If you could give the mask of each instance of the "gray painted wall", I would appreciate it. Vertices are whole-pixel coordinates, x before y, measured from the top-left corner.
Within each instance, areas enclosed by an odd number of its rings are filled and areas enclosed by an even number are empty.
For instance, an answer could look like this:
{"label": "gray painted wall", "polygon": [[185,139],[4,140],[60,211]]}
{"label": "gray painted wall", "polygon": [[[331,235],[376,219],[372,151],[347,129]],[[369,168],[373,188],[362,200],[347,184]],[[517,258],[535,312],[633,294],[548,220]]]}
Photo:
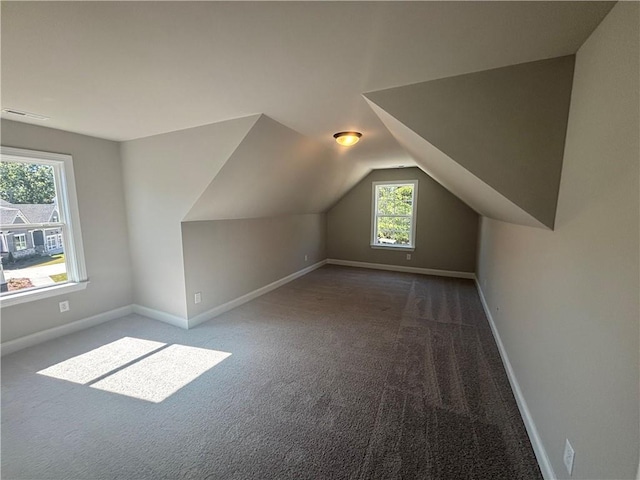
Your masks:
{"label": "gray painted wall", "polygon": [[640,316],[639,199],[640,122],[639,117],[639,3],[619,2],[578,52],[556,222],[555,232],[522,227],[483,218],[478,271],[480,282],[526,401],[558,478],[569,478],[561,460],[566,437],[576,450],[573,479],[632,479],[637,475],[639,442],[639,320]]}
{"label": "gray painted wall", "polygon": [[255,115],[223,122],[121,143],[127,207],[127,213],[135,292],[134,300],[136,304],[185,319],[187,315],[181,229],[180,223],[193,205],[232,154],[259,117]]}
{"label": "gray painted wall", "polygon": [[485,183],[493,188],[548,227],[553,227],[563,154],[575,56],[567,56],[451,77],[369,93],[366,97],[447,155]]}
{"label": "gray painted wall", "polygon": [[[189,318],[216,307],[325,259],[326,216],[322,214],[307,214],[257,219],[186,222],[182,224],[186,287]],[[194,304],[195,292],[202,292],[202,303]]]}
{"label": "gray painted wall", "polygon": [[346,191],[367,173],[364,165],[348,163],[330,150],[262,114],[125,142],[121,146],[124,171],[130,246],[132,254],[135,304],[187,319],[192,297],[185,292],[186,274],[190,267],[184,264],[181,225],[183,221],[205,221],[250,218],[266,218],[323,212],[332,201]]}
{"label": "gray painted wall", "polygon": [[[467,272],[474,272],[475,268],[478,228],[478,214],[419,169],[413,168],[374,170],[342,198],[327,214],[327,253],[329,258],[374,263]],[[372,194],[372,181],[409,180],[418,179],[418,200],[416,226],[416,246],[414,252],[371,248]],[[406,253],[412,253],[412,260],[406,260]]]}
{"label": "gray painted wall", "polygon": [[[81,225],[87,270],[90,282],[86,289],[63,296],[58,296],[2,308],[2,342],[8,341],[95,315],[132,303],[131,268],[126,220],[122,170],[118,143],[43,127],[2,120],[1,125],[2,145],[7,146],[72,155],[73,159]],[[63,300],[70,300],[70,312],[60,313],[58,303]]]}

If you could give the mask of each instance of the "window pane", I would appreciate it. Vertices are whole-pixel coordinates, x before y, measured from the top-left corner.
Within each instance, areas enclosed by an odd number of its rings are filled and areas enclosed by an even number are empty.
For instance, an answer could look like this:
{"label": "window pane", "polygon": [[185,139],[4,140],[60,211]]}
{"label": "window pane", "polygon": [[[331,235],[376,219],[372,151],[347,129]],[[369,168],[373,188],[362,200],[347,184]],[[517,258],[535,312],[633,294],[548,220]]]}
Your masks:
{"label": "window pane", "polygon": [[413,186],[401,186],[396,189],[396,214],[401,215],[411,215],[412,213]]}
{"label": "window pane", "polygon": [[378,218],[376,239],[378,244],[403,245],[409,245],[410,243],[411,217],[390,217],[380,216]]}
{"label": "window pane", "polygon": [[63,234],[61,228],[30,230],[25,236],[27,245],[27,249],[18,252],[12,251],[2,254],[3,269],[8,289],[8,293],[29,288],[36,288],[49,286],[66,282],[68,278],[63,243]]}
{"label": "window pane", "polygon": [[387,215],[394,214],[394,205],[393,188],[388,186],[377,187],[378,208],[377,213]]}
{"label": "window pane", "polygon": [[[0,198],[4,201],[2,205],[5,208],[5,202],[12,204],[30,205],[37,204],[54,204],[56,195],[53,170],[53,166],[34,163],[28,163],[8,162],[2,161],[0,164]],[[32,220],[28,220],[32,223],[37,223]]]}
{"label": "window pane", "polygon": [[36,163],[26,163],[1,161],[0,166],[0,244],[3,269],[8,291],[2,294],[8,294],[14,291],[49,286],[67,281],[67,266],[64,253],[64,227],[37,227],[28,224],[47,224],[61,221],[58,208],[53,166]]}
{"label": "window pane", "polygon": [[376,187],[377,191],[377,204],[378,202],[377,214],[382,215],[412,215],[413,185],[383,185]]}

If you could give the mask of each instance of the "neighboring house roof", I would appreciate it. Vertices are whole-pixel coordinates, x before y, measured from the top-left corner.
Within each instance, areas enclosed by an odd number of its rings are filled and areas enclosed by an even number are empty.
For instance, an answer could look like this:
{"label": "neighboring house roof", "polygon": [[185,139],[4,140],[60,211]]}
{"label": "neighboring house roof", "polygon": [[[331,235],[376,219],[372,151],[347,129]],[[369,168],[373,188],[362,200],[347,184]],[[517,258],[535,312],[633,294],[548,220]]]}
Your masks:
{"label": "neighboring house roof", "polygon": [[21,217],[27,223],[45,223],[50,222],[53,215],[57,210],[56,204],[12,204],[4,200],[0,200],[0,211],[1,215],[0,219],[2,224],[12,224],[16,222],[17,217]]}
{"label": "neighboring house roof", "polygon": [[13,208],[18,208],[27,219],[29,223],[45,223],[49,222],[56,208],[55,204],[21,204],[16,206]]}
{"label": "neighboring house roof", "polygon": [[8,208],[0,205],[0,224],[6,225],[7,224],[13,224],[17,217],[20,210],[13,208]]}

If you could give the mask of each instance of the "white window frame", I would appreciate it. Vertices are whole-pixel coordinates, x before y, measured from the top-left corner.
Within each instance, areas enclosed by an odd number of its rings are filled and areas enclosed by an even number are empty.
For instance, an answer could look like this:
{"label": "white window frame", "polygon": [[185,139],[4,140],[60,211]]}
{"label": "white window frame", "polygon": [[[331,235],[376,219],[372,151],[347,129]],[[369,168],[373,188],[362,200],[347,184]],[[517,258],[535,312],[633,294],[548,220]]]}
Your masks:
{"label": "white window frame", "polygon": [[[14,240],[14,249],[16,252],[26,250],[27,248],[26,234],[13,234]],[[21,248],[18,247],[18,244],[20,244]],[[21,236],[21,242],[19,239]]]}
{"label": "white window frame", "polygon": [[[86,288],[88,282],[81,231],[72,155],[37,151],[1,146],[0,151],[1,160],[7,162],[34,163],[52,166],[56,190],[59,221],[40,224],[21,224],[19,228],[35,228],[39,229],[55,227],[61,229],[63,233],[62,237],[68,281],[64,283],[51,286],[14,292],[0,296],[0,306],[5,307],[54,296],[66,294]],[[1,227],[6,230],[10,225]]]}
{"label": "white window frame", "polygon": [[[415,250],[416,222],[418,191],[418,180],[395,180],[393,181],[380,181],[372,182],[372,205],[371,238],[370,247],[376,249],[407,250],[411,251]],[[378,208],[377,201],[378,197],[377,192],[378,187],[387,186],[404,186],[409,185],[413,186],[412,206],[412,210],[410,228],[410,241],[409,245],[405,245],[383,244],[377,243],[377,235],[378,217],[387,217],[390,215],[377,215]]]}

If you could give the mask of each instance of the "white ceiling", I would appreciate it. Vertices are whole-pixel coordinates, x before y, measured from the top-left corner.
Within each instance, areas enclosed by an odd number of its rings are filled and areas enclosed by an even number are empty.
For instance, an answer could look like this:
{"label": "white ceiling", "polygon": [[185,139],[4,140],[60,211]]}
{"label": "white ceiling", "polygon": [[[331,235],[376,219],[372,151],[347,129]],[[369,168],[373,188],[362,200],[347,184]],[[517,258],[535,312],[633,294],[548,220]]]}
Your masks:
{"label": "white ceiling", "polygon": [[412,162],[360,95],[365,92],[513,64],[574,53],[613,5],[599,2],[114,2],[2,2],[2,107],[19,109],[51,117],[46,122],[28,122],[114,140],[128,140],[258,113],[262,113],[299,132],[333,147],[331,135],[338,130],[356,129],[364,133],[361,143],[343,155],[368,161],[374,167]]}

